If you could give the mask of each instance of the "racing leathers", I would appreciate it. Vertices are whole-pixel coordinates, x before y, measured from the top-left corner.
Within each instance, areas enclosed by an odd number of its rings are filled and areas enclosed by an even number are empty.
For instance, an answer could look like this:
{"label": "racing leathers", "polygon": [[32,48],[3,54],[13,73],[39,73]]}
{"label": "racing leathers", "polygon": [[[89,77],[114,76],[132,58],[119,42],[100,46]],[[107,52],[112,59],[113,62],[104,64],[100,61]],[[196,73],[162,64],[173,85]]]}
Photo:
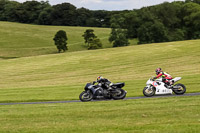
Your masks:
{"label": "racing leathers", "polygon": [[168,85],[172,85],[173,83],[172,79],[173,79],[171,75],[166,72],[161,72],[155,77],[154,78],[154,79],[162,77],[162,81]]}
{"label": "racing leathers", "polygon": [[101,79],[97,81],[95,81],[99,84],[101,84],[102,88],[110,90],[113,88],[111,88],[112,82],[111,82],[107,79],[105,78],[103,78]]}

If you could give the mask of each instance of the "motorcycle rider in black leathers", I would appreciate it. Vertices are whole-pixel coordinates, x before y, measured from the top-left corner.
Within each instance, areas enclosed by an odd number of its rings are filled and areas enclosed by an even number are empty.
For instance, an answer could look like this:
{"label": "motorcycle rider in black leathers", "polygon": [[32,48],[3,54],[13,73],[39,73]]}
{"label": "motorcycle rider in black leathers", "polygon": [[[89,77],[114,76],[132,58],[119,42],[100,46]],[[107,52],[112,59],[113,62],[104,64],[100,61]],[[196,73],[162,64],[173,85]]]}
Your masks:
{"label": "motorcycle rider in black leathers", "polygon": [[99,76],[98,75],[97,80],[96,82],[92,82],[94,83],[92,84],[97,83],[102,85],[102,88],[109,90],[113,89],[112,88],[111,85],[114,84],[107,79],[102,77],[103,76]]}

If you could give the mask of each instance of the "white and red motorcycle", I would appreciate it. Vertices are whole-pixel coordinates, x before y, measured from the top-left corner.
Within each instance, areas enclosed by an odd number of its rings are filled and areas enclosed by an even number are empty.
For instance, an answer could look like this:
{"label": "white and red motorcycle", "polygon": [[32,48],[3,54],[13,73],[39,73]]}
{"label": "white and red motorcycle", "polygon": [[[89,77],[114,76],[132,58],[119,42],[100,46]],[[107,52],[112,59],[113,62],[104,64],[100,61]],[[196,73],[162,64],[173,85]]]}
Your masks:
{"label": "white and red motorcycle", "polygon": [[[143,90],[143,94],[148,97],[150,97],[156,95],[163,95],[172,94],[173,92],[178,95],[181,95],[185,93],[186,92],[186,88],[183,84],[177,83],[179,84],[174,84],[170,86],[167,86],[163,81],[162,83],[162,78],[157,79],[155,80],[152,78],[151,78],[146,82],[146,86]],[[174,83],[182,79],[180,78],[182,77],[177,77],[173,79],[172,80],[173,84]]]}

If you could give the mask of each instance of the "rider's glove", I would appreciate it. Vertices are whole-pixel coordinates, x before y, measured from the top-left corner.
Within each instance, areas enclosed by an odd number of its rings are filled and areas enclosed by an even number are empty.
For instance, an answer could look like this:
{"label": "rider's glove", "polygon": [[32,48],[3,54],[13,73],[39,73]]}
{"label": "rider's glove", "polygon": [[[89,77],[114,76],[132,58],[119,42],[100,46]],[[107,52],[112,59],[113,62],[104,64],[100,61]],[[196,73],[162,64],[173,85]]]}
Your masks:
{"label": "rider's glove", "polygon": [[93,83],[93,85],[98,82],[94,81],[93,81],[92,85]]}
{"label": "rider's glove", "polygon": [[158,77],[154,77],[153,80],[154,80]]}

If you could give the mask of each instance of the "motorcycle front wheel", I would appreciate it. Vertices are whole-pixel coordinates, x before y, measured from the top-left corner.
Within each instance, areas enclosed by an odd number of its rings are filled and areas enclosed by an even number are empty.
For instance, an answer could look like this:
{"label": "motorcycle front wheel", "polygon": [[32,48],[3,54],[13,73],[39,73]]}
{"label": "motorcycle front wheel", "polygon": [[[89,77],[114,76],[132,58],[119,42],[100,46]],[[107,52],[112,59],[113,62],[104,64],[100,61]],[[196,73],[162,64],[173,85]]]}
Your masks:
{"label": "motorcycle front wheel", "polygon": [[154,94],[155,96],[155,90],[152,85],[151,87],[147,88],[149,87],[145,87],[143,90],[143,92],[144,96],[149,97],[153,96]]}
{"label": "motorcycle front wheel", "polygon": [[84,91],[79,95],[79,99],[83,102],[91,101],[93,98],[93,94],[89,91]]}
{"label": "motorcycle front wheel", "polygon": [[112,94],[112,98],[115,100],[117,100],[124,99],[126,96],[126,91],[120,88],[121,89],[117,89],[116,88],[115,93]]}
{"label": "motorcycle front wheel", "polygon": [[186,91],[186,87],[182,84],[176,84],[174,87],[173,92],[177,95],[181,95],[185,93]]}

